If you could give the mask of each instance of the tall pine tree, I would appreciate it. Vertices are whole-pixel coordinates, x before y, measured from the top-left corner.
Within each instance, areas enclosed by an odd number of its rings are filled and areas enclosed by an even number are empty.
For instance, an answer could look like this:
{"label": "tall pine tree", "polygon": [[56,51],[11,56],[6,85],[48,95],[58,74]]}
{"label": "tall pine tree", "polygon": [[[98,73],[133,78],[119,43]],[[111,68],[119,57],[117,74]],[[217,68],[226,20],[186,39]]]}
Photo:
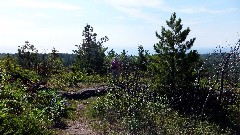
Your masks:
{"label": "tall pine tree", "polygon": [[158,64],[161,65],[161,74],[166,78],[164,78],[162,83],[164,87],[165,90],[167,90],[168,94],[173,95],[177,95],[177,93],[181,93],[186,89],[191,89],[195,80],[194,69],[195,69],[197,65],[199,60],[199,56],[196,50],[193,50],[189,51],[193,45],[196,38],[193,38],[187,41],[187,36],[189,35],[190,31],[189,26],[188,28],[183,30],[183,25],[180,23],[182,22],[180,18],[178,20],[176,17],[176,13],[173,13],[169,21],[166,21],[166,23],[169,28],[162,27],[160,35],[157,31],[156,36],[159,40],[159,42],[154,45],[154,48],[160,60]]}

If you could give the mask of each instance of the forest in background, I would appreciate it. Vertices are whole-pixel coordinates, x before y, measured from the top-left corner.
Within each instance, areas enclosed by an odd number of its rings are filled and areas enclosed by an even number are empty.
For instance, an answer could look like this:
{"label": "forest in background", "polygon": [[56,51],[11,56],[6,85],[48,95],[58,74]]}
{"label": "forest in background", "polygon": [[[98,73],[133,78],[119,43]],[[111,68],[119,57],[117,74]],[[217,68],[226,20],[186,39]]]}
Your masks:
{"label": "forest in background", "polygon": [[[73,64],[77,55],[76,54],[62,53],[58,52],[58,54],[60,58],[61,60],[62,58],[63,66],[66,67],[67,67]],[[0,53],[0,59],[4,59],[8,54],[8,53]],[[38,54],[40,58],[44,56],[42,55],[46,55],[46,57],[49,57],[50,53],[42,54],[44,53],[40,53]],[[12,58],[13,56],[13,59],[17,59],[18,54],[16,53],[14,54],[9,54]]]}
{"label": "forest in background", "polygon": [[[58,52],[55,47],[50,54],[38,53],[38,49],[27,40],[24,45],[18,47],[18,53],[14,54],[0,54],[0,61],[0,134],[54,134],[53,129],[64,127],[64,118],[70,117],[72,112],[69,106],[70,100],[61,95],[60,91],[70,91],[87,87],[91,87],[103,85],[107,86],[107,94],[96,97],[87,105],[86,113],[86,117],[94,122],[100,122],[101,124],[93,124],[92,129],[110,134],[240,134],[240,77],[240,59],[239,54],[240,40],[227,48],[227,53],[222,46],[218,46],[212,54],[202,55],[198,54],[197,50],[191,50],[196,38],[186,40],[191,28],[183,29],[183,25],[181,19],[176,17],[176,13],[173,13],[168,21],[166,21],[167,27],[161,27],[161,31],[157,31],[155,36],[160,41],[153,45],[155,53],[151,54],[141,45],[138,46],[138,55],[135,56],[129,55],[125,49],[118,55],[113,49],[107,52],[107,47],[102,46],[109,40],[107,36],[98,39],[93,27],[87,24],[82,33],[83,38],[82,43],[76,46],[76,50],[73,50],[73,54],[66,54]],[[113,82],[110,67],[113,57],[117,57],[121,63],[120,69],[121,75],[118,83]]]}

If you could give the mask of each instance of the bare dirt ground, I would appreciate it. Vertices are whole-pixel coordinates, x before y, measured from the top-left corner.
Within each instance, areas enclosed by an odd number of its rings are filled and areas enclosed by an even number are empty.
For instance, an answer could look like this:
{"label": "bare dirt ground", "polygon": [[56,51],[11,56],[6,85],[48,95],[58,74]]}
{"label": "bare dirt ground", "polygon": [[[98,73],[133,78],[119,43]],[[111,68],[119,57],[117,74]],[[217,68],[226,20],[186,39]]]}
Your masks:
{"label": "bare dirt ground", "polygon": [[[87,120],[86,118],[82,117],[78,118],[74,120],[68,119],[66,121],[67,126],[66,129],[62,129],[60,134],[63,135],[97,135],[97,133],[92,130],[90,126],[90,124]],[[86,106],[83,104],[79,104],[76,109],[77,113],[82,111]]]}
{"label": "bare dirt ground", "polygon": [[[61,91],[62,95],[68,99],[70,102],[70,100],[72,101],[68,104],[71,106],[74,106],[74,108],[71,108],[74,110],[73,115],[74,118],[68,118],[64,120],[66,124],[66,127],[63,129],[59,129],[54,133],[57,135],[100,135],[103,133],[98,133],[91,128],[90,123],[84,114],[85,114],[87,104],[88,104],[87,100],[92,97],[94,97],[102,95],[106,92],[105,89],[107,88],[103,87],[99,87],[97,88],[87,88],[81,89],[77,91],[71,91],[73,92],[68,91],[68,92]],[[70,104],[75,104],[73,105]]]}

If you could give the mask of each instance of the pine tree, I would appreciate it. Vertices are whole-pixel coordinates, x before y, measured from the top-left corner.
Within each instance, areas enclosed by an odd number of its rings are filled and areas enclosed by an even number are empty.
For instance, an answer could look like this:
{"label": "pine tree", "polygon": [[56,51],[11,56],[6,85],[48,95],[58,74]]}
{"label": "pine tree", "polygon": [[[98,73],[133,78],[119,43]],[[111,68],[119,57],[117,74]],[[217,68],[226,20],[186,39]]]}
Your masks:
{"label": "pine tree", "polygon": [[38,50],[33,46],[35,45],[30,44],[29,41],[25,41],[25,45],[21,46],[18,46],[18,61],[20,65],[24,68],[28,69],[32,69],[36,70],[38,65],[39,60],[38,57]]}
{"label": "pine tree", "polygon": [[137,64],[140,69],[144,71],[148,70],[147,69],[147,62],[148,64],[147,60],[147,56],[149,55],[148,51],[144,49],[142,45],[139,45],[138,48],[138,55]]}
{"label": "pine tree", "polygon": [[87,25],[84,29],[82,36],[84,37],[83,42],[79,45],[75,45],[79,48],[77,50],[73,50],[74,53],[77,54],[77,61],[75,65],[76,68],[85,71],[90,74],[95,73],[102,73],[104,69],[103,66],[104,68],[105,51],[108,49],[103,47],[103,43],[109,40],[108,39],[106,36],[97,41],[97,34],[93,32],[93,27],[87,24]]}
{"label": "pine tree", "polygon": [[188,53],[187,53],[191,48],[193,45],[196,38],[193,38],[188,41],[186,41],[187,36],[189,35],[190,31],[189,26],[188,28],[183,30],[183,25],[180,23],[182,22],[180,18],[176,20],[176,13],[173,13],[169,21],[166,21],[167,25],[169,29],[162,27],[161,32],[159,35],[156,31],[156,36],[160,41],[154,45],[154,48],[160,59],[159,63],[162,65],[161,74],[166,77],[163,83],[163,84],[170,94],[176,94],[176,92],[181,92],[179,91],[183,89],[187,89],[191,88],[195,80],[194,71],[199,60],[199,56],[196,50],[192,50]]}

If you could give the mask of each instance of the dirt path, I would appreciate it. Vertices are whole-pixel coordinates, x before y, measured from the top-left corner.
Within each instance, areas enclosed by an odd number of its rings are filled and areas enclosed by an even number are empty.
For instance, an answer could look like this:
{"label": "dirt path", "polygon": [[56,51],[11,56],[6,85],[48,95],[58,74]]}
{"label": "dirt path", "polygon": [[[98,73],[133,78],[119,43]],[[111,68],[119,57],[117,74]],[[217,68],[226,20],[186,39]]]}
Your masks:
{"label": "dirt path", "polygon": [[87,119],[86,116],[82,115],[86,112],[87,99],[105,94],[106,92],[106,87],[97,87],[99,88],[94,88],[82,89],[78,91],[71,92],[67,92],[61,91],[59,92],[66,98],[73,101],[73,102],[76,101],[74,107],[75,105],[74,111],[76,118],[70,119],[65,119],[66,125],[67,125],[65,129],[60,129],[60,132],[55,133],[58,135],[97,135],[102,133],[97,133],[91,129],[90,123]]}
{"label": "dirt path", "polygon": [[[89,123],[86,118],[82,117],[79,118],[74,120],[68,119],[66,121],[67,127],[61,131],[61,135],[97,135],[97,133],[92,130]],[[81,103],[82,104],[77,105],[76,112],[78,116],[78,113],[82,112],[83,109],[85,109],[86,105],[85,105]]]}

